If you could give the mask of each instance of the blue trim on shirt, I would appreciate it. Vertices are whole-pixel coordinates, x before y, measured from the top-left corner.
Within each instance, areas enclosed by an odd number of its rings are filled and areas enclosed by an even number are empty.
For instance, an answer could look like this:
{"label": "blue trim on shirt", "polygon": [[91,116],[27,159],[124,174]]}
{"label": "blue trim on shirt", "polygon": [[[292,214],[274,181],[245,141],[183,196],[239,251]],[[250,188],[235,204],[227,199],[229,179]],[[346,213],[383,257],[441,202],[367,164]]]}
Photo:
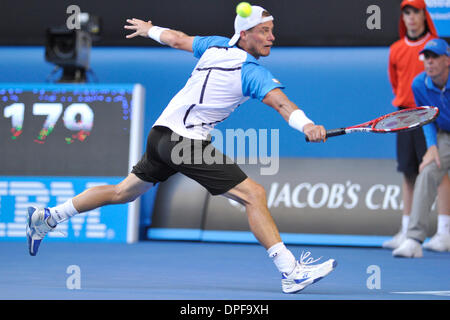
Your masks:
{"label": "blue trim on shirt", "polygon": [[207,49],[213,46],[229,47],[228,43],[230,40],[229,38],[218,36],[195,36],[194,39],[192,47],[194,55],[196,58],[200,58],[204,53]]}
{"label": "blue trim on shirt", "polygon": [[263,100],[267,93],[276,88],[284,88],[284,86],[273,76],[271,72],[264,67],[258,64],[255,58],[248,54],[248,59],[244,64],[242,68],[241,74],[242,84],[242,91],[244,96],[248,96],[254,99]]}

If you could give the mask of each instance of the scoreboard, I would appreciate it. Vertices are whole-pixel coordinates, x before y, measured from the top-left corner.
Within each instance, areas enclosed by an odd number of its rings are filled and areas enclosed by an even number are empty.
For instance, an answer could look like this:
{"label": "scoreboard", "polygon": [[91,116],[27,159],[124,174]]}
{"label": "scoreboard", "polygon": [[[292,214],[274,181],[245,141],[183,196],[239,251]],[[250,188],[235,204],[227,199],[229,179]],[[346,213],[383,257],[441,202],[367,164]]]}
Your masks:
{"label": "scoreboard", "polygon": [[[144,101],[144,88],[138,84],[0,84],[0,240],[25,238],[26,207],[33,205],[49,207],[61,203],[92,186],[106,184],[116,184],[124,178],[141,156]],[[103,207],[80,215],[60,225],[67,235],[64,239],[57,233],[50,233],[48,238],[58,238],[58,240],[72,240],[133,242],[137,240],[139,216],[139,200],[129,204]]]}

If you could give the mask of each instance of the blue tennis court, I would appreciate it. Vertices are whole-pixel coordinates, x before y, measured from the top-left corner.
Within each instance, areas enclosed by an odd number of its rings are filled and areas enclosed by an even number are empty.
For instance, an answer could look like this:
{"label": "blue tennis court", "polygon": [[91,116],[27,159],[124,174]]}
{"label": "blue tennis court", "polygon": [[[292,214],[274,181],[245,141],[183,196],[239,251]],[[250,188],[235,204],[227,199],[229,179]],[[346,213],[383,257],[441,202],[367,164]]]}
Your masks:
{"label": "blue tennis court", "polygon": [[[314,257],[335,258],[338,262],[338,268],[326,278],[294,295],[282,294],[280,287],[280,276],[263,248],[255,244],[243,244],[165,241],[145,241],[134,244],[74,243],[43,242],[36,258],[29,256],[25,242],[0,242],[0,299],[5,300],[151,300],[417,300],[435,300],[450,299],[450,253],[437,253],[425,251],[423,259],[405,259],[393,258],[390,251],[378,248],[309,246],[288,246],[298,257],[302,250],[310,250]],[[79,289],[72,286],[78,284]]]}

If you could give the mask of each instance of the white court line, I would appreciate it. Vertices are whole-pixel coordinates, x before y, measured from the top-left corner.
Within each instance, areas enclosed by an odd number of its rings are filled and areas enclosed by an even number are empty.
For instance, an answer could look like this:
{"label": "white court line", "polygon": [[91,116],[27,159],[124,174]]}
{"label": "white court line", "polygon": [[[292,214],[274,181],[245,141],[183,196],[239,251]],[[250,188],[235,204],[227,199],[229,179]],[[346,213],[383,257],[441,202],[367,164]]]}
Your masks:
{"label": "white court line", "polygon": [[389,293],[396,294],[408,294],[412,295],[416,294],[421,295],[429,295],[446,296],[450,296],[450,290],[446,291],[419,291],[401,292],[391,292]]}

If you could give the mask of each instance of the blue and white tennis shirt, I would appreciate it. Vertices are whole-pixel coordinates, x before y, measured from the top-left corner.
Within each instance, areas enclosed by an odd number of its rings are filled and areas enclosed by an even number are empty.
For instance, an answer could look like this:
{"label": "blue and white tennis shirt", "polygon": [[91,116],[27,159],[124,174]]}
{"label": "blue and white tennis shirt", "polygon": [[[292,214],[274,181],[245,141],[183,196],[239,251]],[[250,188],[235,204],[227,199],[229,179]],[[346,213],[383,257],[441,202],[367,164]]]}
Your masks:
{"label": "blue and white tennis shirt", "polygon": [[193,139],[207,139],[209,133],[215,125],[223,121],[240,105],[251,98],[262,101],[268,92],[276,88],[284,88],[265,67],[261,66],[254,57],[236,46],[230,47],[228,43],[230,38],[216,36],[204,37],[196,36],[193,42],[193,49],[194,55],[199,60],[191,76],[182,90],[177,93],[154,124],[167,127],[181,136]]}

